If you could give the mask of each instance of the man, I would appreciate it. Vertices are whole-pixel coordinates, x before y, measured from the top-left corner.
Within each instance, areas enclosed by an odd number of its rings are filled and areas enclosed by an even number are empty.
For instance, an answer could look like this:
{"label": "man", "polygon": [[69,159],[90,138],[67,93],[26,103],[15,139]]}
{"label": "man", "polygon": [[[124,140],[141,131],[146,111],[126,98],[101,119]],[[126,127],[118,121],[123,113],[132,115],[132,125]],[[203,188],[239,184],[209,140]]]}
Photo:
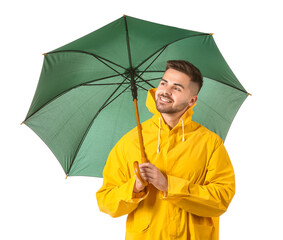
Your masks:
{"label": "man", "polygon": [[126,228],[126,239],[143,240],[189,239],[194,240],[212,240],[219,239],[219,216],[225,212],[235,193],[234,171],[228,155],[220,137],[192,120],[193,109],[198,98],[198,93],[202,85],[202,77],[200,71],[188,61],[167,61],[166,70],[157,89],[149,90],[146,106],[155,115],[141,125],[146,155],[148,162],[139,165],[141,176],[150,183],[145,188],[135,176],[133,165],[133,161],[139,161],[140,156],[137,129],[133,129],[125,135],[121,139],[111,151],[103,172],[104,180],[102,188],[97,192],[97,199],[100,210],[114,217],[128,214]]}

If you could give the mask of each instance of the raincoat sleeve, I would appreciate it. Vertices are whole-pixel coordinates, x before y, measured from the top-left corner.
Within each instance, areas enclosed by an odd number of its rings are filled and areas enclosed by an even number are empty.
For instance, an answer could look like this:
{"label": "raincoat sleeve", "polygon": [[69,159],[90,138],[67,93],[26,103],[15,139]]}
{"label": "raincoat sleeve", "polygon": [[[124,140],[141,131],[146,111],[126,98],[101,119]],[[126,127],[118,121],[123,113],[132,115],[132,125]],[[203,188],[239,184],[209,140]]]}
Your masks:
{"label": "raincoat sleeve", "polygon": [[221,144],[213,153],[210,159],[209,158],[204,184],[200,185],[192,182],[188,180],[173,176],[168,175],[168,192],[162,193],[161,198],[170,201],[186,211],[199,216],[206,217],[218,217],[226,211],[235,193],[235,182],[234,171],[228,155],[222,142]]}
{"label": "raincoat sleeve", "polygon": [[142,192],[138,193],[133,192],[135,181],[135,177],[129,177],[130,173],[128,171],[127,161],[123,153],[123,148],[122,144],[117,143],[110,153],[103,172],[103,185],[96,194],[97,201],[100,211],[108,214],[113,217],[118,217],[123,215],[128,214],[137,208],[138,204],[147,197],[149,191],[146,187]]}

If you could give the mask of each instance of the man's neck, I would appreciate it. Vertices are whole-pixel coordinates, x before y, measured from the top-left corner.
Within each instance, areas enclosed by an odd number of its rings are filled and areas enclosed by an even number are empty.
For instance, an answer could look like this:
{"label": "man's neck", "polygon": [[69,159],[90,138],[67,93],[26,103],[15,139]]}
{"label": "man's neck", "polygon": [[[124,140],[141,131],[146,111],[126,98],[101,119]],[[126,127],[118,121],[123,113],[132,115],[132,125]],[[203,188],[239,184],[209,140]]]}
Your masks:
{"label": "man's neck", "polygon": [[174,128],[178,123],[181,117],[184,113],[185,111],[181,112],[171,114],[173,113],[168,114],[166,113],[161,113],[162,116],[166,124],[169,126],[170,130]]}

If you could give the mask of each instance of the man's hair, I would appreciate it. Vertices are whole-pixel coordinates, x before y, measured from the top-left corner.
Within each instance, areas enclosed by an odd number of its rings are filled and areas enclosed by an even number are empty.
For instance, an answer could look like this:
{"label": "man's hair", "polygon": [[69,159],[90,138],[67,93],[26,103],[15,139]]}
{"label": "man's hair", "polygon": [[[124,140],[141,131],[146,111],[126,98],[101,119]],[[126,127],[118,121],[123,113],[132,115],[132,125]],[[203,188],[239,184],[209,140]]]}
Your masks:
{"label": "man's hair", "polygon": [[166,64],[166,70],[171,69],[173,69],[184,73],[189,76],[192,82],[197,83],[198,87],[198,89],[197,93],[199,92],[203,84],[203,77],[199,69],[189,62],[184,60],[168,60]]}

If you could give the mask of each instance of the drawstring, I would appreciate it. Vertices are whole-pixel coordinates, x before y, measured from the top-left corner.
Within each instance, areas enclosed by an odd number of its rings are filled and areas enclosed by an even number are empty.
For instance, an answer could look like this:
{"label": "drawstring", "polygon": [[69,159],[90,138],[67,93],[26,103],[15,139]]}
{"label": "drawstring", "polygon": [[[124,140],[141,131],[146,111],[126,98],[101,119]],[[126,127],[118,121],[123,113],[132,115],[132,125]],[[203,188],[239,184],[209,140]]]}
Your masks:
{"label": "drawstring", "polygon": [[160,127],[161,123],[161,119],[159,116],[159,128],[158,141],[157,154],[159,153],[160,140],[161,126]]}
{"label": "drawstring", "polygon": [[185,141],[184,132],[184,123],[182,118],[181,117],[182,125],[183,136],[182,141],[184,142]]}
{"label": "drawstring", "polygon": [[[160,145],[160,141],[161,129],[161,117],[159,117],[159,127],[158,140],[157,155],[160,151],[160,147],[159,149]],[[181,117],[182,125],[182,129],[183,135],[182,140],[184,143],[185,139],[184,134],[185,136],[184,131],[184,123],[182,118]]]}

